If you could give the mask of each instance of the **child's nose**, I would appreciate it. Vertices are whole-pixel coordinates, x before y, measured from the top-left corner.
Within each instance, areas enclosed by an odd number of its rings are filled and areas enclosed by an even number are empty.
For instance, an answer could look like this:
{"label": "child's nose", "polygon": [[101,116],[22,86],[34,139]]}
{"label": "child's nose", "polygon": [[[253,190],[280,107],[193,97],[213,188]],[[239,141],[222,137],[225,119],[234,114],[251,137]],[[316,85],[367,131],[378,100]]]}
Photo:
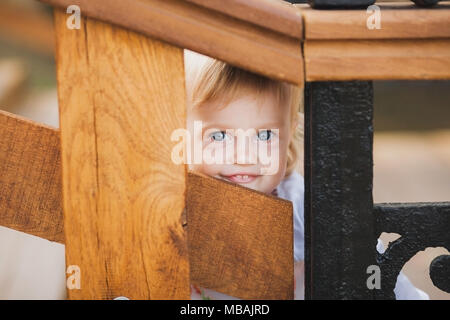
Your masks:
{"label": "child's nose", "polygon": [[257,142],[253,141],[251,140],[253,139],[248,139],[247,138],[246,143],[243,144],[235,143],[235,163],[240,164],[256,164],[258,159],[258,152],[257,150],[258,146]]}

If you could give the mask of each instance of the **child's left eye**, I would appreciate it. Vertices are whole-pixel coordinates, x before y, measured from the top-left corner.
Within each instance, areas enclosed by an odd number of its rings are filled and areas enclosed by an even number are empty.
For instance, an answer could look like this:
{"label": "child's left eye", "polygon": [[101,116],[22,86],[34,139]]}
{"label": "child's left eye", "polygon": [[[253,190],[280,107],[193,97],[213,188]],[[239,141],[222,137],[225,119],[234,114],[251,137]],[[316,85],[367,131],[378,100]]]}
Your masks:
{"label": "child's left eye", "polygon": [[272,131],[270,130],[262,130],[260,131],[259,131],[258,135],[258,139],[262,140],[263,141],[267,141],[271,139],[272,135]]}

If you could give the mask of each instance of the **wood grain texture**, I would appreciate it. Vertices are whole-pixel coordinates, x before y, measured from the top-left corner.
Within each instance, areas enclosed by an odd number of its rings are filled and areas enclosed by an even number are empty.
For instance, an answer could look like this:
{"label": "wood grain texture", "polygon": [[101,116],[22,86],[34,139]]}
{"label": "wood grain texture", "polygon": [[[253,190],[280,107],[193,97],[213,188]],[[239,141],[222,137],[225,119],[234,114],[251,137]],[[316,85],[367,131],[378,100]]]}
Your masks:
{"label": "wood grain texture", "polygon": [[322,39],[334,40],[341,39],[419,39],[442,38],[450,38],[450,4],[442,2],[433,8],[420,8],[416,6],[411,2],[405,3],[376,3],[380,8],[380,15],[381,29],[375,29],[371,30],[367,28],[367,20],[370,15],[365,9],[361,10],[314,10],[306,4],[299,4],[295,5],[299,10],[303,16],[305,33],[305,39],[317,40]]}
{"label": "wood grain texture", "polygon": [[64,241],[61,201],[61,178],[59,134],[56,129],[30,121],[4,111],[0,111],[0,225],[60,243]]}
{"label": "wood grain texture", "polygon": [[185,101],[183,53],[180,49],[117,27],[87,18],[83,20],[81,30],[69,30],[66,26],[66,13],[55,9],[55,23],[57,39],[57,72],[61,135],[64,221],[66,241],[66,265],[79,265],[81,272],[81,290],[68,290],[69,299],[111,299],[121,295],[133,299],[190,299],[187,241],[181,222],[181,217],[185,201],[185,167],[173,164],[170,157],[172,145],[170,138],[172,130],[185,127]]}
{"label": "wood grain texture", "polygon": [[306,81],[363,80],[417,80],[450,79],[450,39],[437,39],[435,40],[340,40],[333,41],[307,40],[304,45]]}
{"label": "wood grain texture", "polygon": [[293,229],[292,202],[266,195],[238,185],[199,174],[189,172],[187,194],[187,222],[191,280],[195,284],[243,299],[293,299],[294,285],[293,268]]}
{"label": "wood grain texture", "polygon": [[301,53],[301,43],[298,39],[222,13],[182,0],[65,0],[43,0],[43,2],[65,8],[69,5],[76,4],[80,6],[82,15],[94,18],[127,28],[170,43],[176,46],[189,49],[229,63],[247,70],[273,78],[297,84],[303,86],[303,61]]}
{"label": "wood grain texture", "polygon": [[290,3],[282,0],[228,0],[225,2],[221,0],[186,0],[188,1],[214,10],[225,14],[260,26],[271,30],[276,31],[295,38],[302,39],[303,33],[301,13]]}

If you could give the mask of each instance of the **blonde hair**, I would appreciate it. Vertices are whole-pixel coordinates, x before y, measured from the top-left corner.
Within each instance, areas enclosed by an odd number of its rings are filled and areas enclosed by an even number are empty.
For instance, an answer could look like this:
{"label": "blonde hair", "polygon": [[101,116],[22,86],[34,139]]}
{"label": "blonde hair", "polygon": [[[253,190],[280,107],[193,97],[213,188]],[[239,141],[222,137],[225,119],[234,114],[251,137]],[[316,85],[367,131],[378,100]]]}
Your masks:
{"label": "blonde hair", "polygon": [[243,94],[251,92],[256,94],[257,99],[263,99],[266,93],[273,93],[280,106],[289,103],[291,113],[290,117],[292,125],[296,118],[300,122],[295,129],[288,147],[286,177],[291,174],[298,164],[300,151],[300,144],[303,137],[303,127],[299,120],[303,119],[303,90],[297,86],[280,81],[275,80],[232,66],[224,62],[184,49],[186,84],[187,104],[189,108],[196,108],[207,102],[221,102],[217,105],[225,106]]}

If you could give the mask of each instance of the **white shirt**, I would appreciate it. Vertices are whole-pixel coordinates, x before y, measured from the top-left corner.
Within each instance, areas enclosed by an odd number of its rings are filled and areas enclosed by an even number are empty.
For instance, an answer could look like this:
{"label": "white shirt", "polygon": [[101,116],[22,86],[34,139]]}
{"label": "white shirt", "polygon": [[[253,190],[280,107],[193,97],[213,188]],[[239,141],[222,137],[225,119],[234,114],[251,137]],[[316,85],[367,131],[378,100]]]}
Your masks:
{"label": "white shirt", "polygon": [[278,197],[291,201],[293,205],[293,216],[294,238],[294,261],[304,260],[304,179],[298,172],[294,171],[277,186]]}

